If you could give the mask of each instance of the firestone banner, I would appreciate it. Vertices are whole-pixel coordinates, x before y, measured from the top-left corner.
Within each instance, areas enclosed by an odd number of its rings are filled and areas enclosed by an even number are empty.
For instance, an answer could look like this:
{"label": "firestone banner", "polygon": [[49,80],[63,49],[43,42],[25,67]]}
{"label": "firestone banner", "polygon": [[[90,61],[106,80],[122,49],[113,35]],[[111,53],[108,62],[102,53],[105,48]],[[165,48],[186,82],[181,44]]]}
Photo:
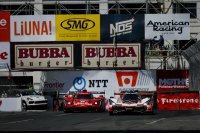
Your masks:
{"label": "firestone banner", "polygon": [[157,94],[158,108],[160,110],[179,110],[194,109],[198,109],[199,107],[199,92],[190,92],[186,93],[177,93],[171,94],[173,93],[160,94],[159,93]]}
{"label": "firestone banner", "polygon": [[0,71],[8,71],[10,67],[10,43],[6,42],[0,42]]}
{"label": "firestone banner", "polygon": [[146,91],[155,91],[156,89],[155,81],[156,79],[156,71],[148,71],[144,70],[132,71],[117,71],[109,70],[99,71],[92,70],[94,71],[66,71],[46,72],[45,74],[46,76],[42,78],[41,86],[43,86],[43,90],[58,90],[63,93],[65,93],[69,91],[80,91],[84,89],[88,90],[89,91],[105,91],[105,95],[108,99],[110,96],[114,96],[114,92],[133,90]]}
{"label": "firestone banner", "polygon": [[29,42],[46,41],[56,41],[55,30],[55,15],[30,15],[28,16],[11,16],[11,41],[14,42]]}
{"label": "firestone banner", "polygon": [[0,12],[0,42],[10,42],[10,12]]}
{"label": "firestone banner", "polygon": [[56,41],[100,41],[100,15],[98,14],[91,14],[89,15],[83,14],[79,15],[56,15]]}
{"label": "firestone banner", "polygon": [[114,43],[120,42],[124,42],[137,41],[144,40],[144,15],[140,14],[133,15],[121,14],[115,14],[111,15],[101,15],[101,41],[108,42],[116,42]]}
{"label": "firestone banner", "polygon": [[122,68],[126,67],[137,68],[141,67],[141,52],[140,43],[135,43],[133,44],[118,44],[117,46],[113,44],[82,44],[82,67],[99,67]]}
{"label": "firestone banner", "polygon": [[159,40],[160,35],[163,35],[164,39],[167,40],[190,40],[190,15],[188,14],[145,14],[145,39],[153,39],[155,36],[157,41],[158,38]]}
{"label": "firestone banner", "polygon": [[47,69],[54,68],[66,68],[70,67],[70,68],[74,66],[73,58],[74,56],[73,48],[73,44],[55,44],[57,45],[51,44],[43,44],[38,45],[29,44],[25,45],[15,45],[15,68],[25,68],[29,69],[34,68],[39,68],[37,69],[43,68]]}

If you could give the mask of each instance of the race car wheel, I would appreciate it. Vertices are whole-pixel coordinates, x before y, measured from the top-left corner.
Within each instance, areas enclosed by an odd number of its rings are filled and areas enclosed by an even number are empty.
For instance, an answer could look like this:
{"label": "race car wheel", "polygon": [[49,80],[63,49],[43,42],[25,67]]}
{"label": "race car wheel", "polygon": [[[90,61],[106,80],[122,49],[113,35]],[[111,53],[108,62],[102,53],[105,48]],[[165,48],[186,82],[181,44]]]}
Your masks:
{"label": "race car wheel", "polygon": [[109,113],[110,116],[114,114],[113,113],[112,111],[110,112]]}
{"label": "race car wheel", "polygon": [[23,101],[22,104],[22,111],[27,111],[27,105],[25,101]]}

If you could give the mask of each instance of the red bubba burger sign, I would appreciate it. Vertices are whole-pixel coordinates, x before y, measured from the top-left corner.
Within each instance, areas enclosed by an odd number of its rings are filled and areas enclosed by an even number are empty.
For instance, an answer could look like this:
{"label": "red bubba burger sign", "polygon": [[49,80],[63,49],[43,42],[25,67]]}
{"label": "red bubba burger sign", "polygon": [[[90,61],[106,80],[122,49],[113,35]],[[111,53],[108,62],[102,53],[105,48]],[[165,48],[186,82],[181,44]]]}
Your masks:
{"label": "red bubba burger sign", "polygon": [[191,92],[189,93],[185,93],[169,94],[158,94],[157,96],[158,104],[158,108],[161,110],[178,110],[191,109],[195,109],[199,108],[199,92]]}
{"label": "red bubba burger sign", "polygon": [[82,47],[82,66],[85,67],[127,67],[136,68],[141,67],[141,60],[140,45],[139,43],[136,43],[132,44],[117,44],[116,48],[113,44],[83,44]]}
{"label": "red bubba burger sign", "polygon": [[189,90],[189,71],[185,70],[174,70],[170,71],[169,69],[169,71],[163,70],[158,70],[157,73],[157,91],[162,91],[179,90]]}
{"label": "red bubba burger sign", "polygon": [[65,44],[47,45],[43,45],[39,44],[41,45],[15,45],[15,55],[16,53],[15,60],[15,68],[59,68],[72,67],[74,66],[73,59],[73,45],[71,44]]}

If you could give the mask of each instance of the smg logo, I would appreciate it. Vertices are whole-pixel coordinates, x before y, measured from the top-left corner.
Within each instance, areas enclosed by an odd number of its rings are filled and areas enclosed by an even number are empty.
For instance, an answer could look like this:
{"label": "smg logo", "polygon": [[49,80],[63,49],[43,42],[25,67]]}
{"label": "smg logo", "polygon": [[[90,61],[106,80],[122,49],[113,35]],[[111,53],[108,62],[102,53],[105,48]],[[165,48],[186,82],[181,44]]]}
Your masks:
{"label": "smg logo", "polygon": [[60,26],[65,29],[67,30],[74,31],[83,31],[91,29],[95,26],[95,22],[91,20],[83,18],[70,18],[72,19],[68,19],[61,22]]}
{"label": "smg logo", "polygon": [[124,34],[128,34],[132,32],[132,27],[134,20],[134,18],[132,18],[132,19],[119,22],[118,22],[114,24],[110,24],[110,37],[115,37],[113,36]]}

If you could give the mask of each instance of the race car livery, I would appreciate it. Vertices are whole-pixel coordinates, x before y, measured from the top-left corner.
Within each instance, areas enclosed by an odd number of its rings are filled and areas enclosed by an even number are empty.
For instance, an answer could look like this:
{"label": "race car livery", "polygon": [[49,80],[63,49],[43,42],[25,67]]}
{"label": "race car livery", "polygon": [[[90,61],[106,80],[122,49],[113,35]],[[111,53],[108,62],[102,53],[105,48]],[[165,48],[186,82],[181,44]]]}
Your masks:
{"label": "race car livery", "polygon": [[[117,113],[130,112],[148,113],[154,114],[154,104],[153,93],[145,92],[118,92],[120,93],[115,93],[115,97],[110,97],[110,99],[108,99],[107,109],[110,115],[117,114]],[[118,95],[118,98],[116,98],[116,95]]]}
{"label": "race car livery", "polygon": [[105,94],[105,92],[89,92],[86,90],[81,91],[73,92],[73,94],[70,94],[70,92],[64,96],[63,106],[64,112],[75,111],[92,111],[101,112],[105,111],[105,99],[103,95],[99,95],[98,97],[94,97],[93,93],[94,94]]}

